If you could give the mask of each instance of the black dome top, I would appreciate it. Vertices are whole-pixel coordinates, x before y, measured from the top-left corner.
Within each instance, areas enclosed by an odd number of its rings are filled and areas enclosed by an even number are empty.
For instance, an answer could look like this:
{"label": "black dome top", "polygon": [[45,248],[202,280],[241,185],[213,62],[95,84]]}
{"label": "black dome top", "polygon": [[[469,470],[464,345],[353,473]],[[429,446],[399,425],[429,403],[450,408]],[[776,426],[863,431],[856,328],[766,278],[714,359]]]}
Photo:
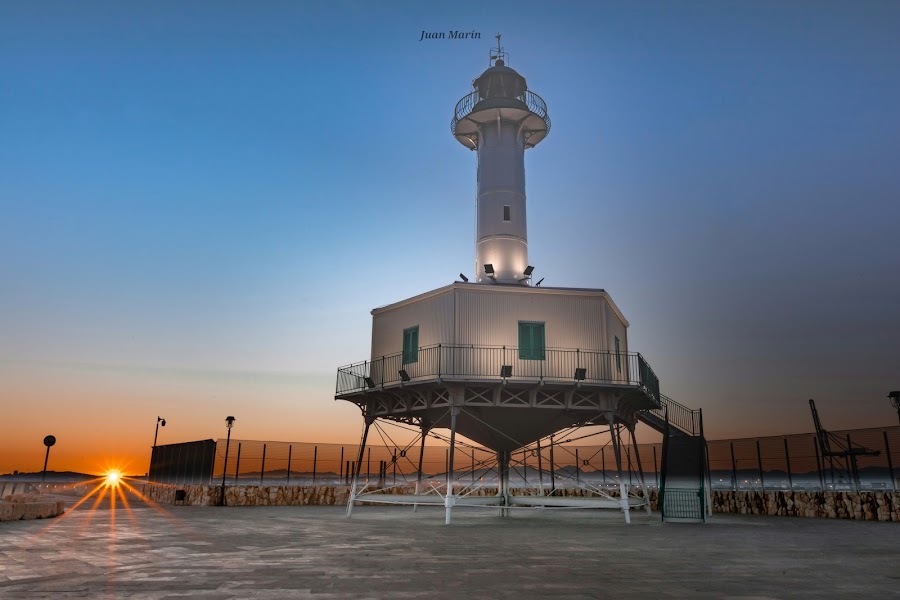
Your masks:
{"label": "black dome top", "polygon": [[504,64],[502,60],[497,60],[495,65],[484,71],[474,82],[475,89],[479,91],[480,100],[496,98],[522,98],[527,88],[526,80],[518,72]]}

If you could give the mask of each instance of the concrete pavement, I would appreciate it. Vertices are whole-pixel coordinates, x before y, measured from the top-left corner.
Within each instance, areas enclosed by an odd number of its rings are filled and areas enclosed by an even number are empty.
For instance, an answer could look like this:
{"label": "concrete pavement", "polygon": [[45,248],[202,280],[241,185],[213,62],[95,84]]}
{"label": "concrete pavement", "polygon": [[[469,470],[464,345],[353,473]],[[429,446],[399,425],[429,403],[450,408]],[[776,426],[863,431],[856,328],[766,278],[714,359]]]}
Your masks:
{"label": "concrete pavement", "polygon": [[900,534],[899,524],[798,518],[718,515],[706,525],[660,524],[658,517],[636,511],[629,527],[615,511],[578,511],[514,510],[510,518],[500,519],[495,510],[461,509],[454,512],[454,525],[444,527],[442,510],[359,506],[349,521],[340,507],[160,508],[133,502],[129,511],[119,502],[114,510],[87,508],[90,503],[53,520],[12,522],[0,524],[0,598],[270,599],[307,598],[435,599],[478,598],[553,598],[557,600],[612,598],[724,598],[754,600],[769,598],[890,597],[900,591]]}

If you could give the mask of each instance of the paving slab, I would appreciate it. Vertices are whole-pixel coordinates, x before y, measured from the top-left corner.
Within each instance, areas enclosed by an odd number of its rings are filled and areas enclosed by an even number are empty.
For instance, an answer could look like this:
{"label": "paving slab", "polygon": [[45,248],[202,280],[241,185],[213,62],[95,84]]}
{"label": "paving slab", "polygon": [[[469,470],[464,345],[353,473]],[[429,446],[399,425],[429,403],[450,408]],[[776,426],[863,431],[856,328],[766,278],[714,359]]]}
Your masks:
{"label": "paving slab", "polygon": [[548,598],[559,600],[618,598],[715,598],[753,600],[776,598],[897,597],[900,586],[900,525],[894,523],[835,521],[801,518],[717,515],[707,524],[662,524],[657,516],[638,512],[629,526],[616,511],[520,509],[501,519],[493,509],[458,509],[451,527],[443,526],[443,511],[436,508],[358,507],[350,520],[339,507],[159,507],[131,502],[130,507],[78,508],[50,521],[19,521],[0,524],[0,599],[78,598],[207,599],[363,598],[367,599]]}

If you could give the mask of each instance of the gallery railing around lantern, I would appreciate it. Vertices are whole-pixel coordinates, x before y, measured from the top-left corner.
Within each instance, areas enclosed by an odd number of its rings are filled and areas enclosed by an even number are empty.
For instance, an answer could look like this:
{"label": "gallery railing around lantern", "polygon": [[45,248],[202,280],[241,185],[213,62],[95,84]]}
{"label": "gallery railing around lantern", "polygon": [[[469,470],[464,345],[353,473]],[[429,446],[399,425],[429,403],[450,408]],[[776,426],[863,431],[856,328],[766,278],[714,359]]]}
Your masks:
{"label": "gallery railing around lantern", "polygon": [[[547,133],[549,133],[551,126],[551,122],[545,101],[538,95],[530,90],[526,90],[523,94],[514,97],[513,99],[518,101],[524,103],[528,110],[537,115],[543,120],[546,126]],[[480,90],[475,90],[459,100],[454,110],[454,116],[451,121],[451,133],[455,135],[457,128],[457,124],[473,112],[477,104],[482,100]]]}
{"label": "gallery railing around lantern", "polygon": [[641,387],[656,402],[660,402],[659,381],[652,369],[639,353],[628,352],[590,351],[575,349],[522,349],[510,346],[463,346],[438,345],[419,348],[414,355],[399,353],[341,367],[337,371],[336,395],[341,396],[360,392],[371,389],[426,382],[430,380],[529,381],[556,383],[606,384]]}

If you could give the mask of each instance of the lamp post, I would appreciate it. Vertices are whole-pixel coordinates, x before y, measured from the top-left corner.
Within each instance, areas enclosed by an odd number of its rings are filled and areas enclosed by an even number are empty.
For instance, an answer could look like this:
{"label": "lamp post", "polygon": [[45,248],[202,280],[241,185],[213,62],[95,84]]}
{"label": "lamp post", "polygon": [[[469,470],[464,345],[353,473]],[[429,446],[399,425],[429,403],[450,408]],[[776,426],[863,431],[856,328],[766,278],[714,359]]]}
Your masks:
{"label": "lamp post", "polygon": [[900,391],[891,391],[888,396],[893,406],[896,410],[898,415],[898,422],[900,422]]}
{"label": "lamp post", "polygon": [[158,416],[157,421],[154,439],[153,447],[155,448],[157,445],[158,433],[160,425],[165,427],[166,423],[165,419]]}
{"label": "lamp post", "polygon": [[229,416],[225,419],[228,432],[227,435],[226,448],[223,467],[223,473],[221,489],[221,494],[220,505],[225,507],[225,486],[227,470],[227,464],[230,441],[231,430],[235,420],[235,416]]}
{"label": "lamp post", "polygon": [[52,435],[48,435],[42,440],[47,449],[45,456],[45,460],[42,473],[42,484],[45,480],[46,473],[48,461],[49,457],[50,447],[56,443],[56,438]]}
{"label": "lamp post", "polygon": [[154,467],[157,463],[157,447],[158,431],[161,424],[164,428],[166,424],[166,420],[158,416],[157,419],[153,445],[152,447],[150,464],[147,476],[147,481],[154,481],[155,477]]}

